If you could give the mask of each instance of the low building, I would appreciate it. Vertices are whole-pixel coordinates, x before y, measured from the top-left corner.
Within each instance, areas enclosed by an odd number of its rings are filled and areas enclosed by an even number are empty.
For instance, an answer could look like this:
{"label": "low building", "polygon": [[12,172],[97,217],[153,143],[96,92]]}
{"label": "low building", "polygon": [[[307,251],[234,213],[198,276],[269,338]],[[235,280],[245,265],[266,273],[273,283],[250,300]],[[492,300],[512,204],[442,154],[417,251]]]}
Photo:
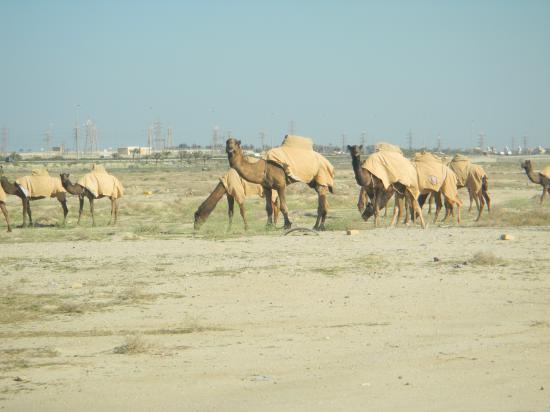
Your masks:
{"label": "low building", "polygon": [[122,147],[117,149],[117,153],[120,155],[125,156],[139,155],[140,156],[149,155],[153,152],[152,151],[150,147],[129,146],[127,147]]}

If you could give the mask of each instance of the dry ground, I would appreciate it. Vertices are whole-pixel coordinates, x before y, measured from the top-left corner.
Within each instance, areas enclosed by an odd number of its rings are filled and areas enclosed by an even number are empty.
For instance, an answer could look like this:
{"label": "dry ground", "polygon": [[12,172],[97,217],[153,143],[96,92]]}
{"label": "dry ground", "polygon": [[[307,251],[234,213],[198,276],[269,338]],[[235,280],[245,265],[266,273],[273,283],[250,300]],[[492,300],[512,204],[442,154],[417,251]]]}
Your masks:
{"label": "dry ground", "polygon": [[[537,411],[550,410],[550,202],[540,209],[536,201],[541,191],[519,171],[519,159],[504,159],[484,164],[490,175],[495,209],[476,224],[466,212],[462,226],[431,224],[427,230],[411,227],[373,229],[372,222],[362,223],[355,206],[357,192],[348,158],[334,159],[338,175],[336,195],[331,197],[330,230],[319,235],[281,236],[281,231],[264,232],[263,202],[254,198],[247,204],[253,229],[245,234],[237,211],[232,232],[226,232],[225,202],[220,204],[199,234],[192,233],[192,213],[213,187],[226,162],[209,162],[207,171],[198,166],[129,164],[107,164],[108,169],[119,176],[128,190],[122,202],[120,225],[107,228],[108,201],[98,201],[99,228],[90,228],[88,215],[80,228],[75,227],[77,200],[72,198],[68,226],[58,226],[61,210],[54,200],[40,200],[33,205],[34,216],[43,227],[0,233],[0,409],[10,411],[108,410],[271,411],[291,410],[308,411],[420,410],[425,411]],[[295,185],[290,194],[291,217],[297,226],[313,225],[316,200],[311,190]],[[50,165],[51,174],[67,169],[78,177],[86,165]],[[15,224],[21,223],[19,202],[10,198],[8,206]],[[29,166],[15,166],[5,170],[10,179],[26,173]],[[345,228],[361,229],[357,236],[345,236]],[[499,240],[502,233],[512,234],[513,241]]]}

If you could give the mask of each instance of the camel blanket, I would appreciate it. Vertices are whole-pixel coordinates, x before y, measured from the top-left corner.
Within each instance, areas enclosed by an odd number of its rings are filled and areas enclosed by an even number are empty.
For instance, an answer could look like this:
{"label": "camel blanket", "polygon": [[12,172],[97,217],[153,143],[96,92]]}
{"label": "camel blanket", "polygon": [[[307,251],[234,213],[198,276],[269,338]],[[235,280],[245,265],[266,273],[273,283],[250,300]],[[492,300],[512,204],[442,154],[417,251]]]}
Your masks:
{"label": "camel blanket", "polygon": [[94,164],[92,167],[92,172],[86,174],[77,182],[79,184],[87,189],[97,198],[101,196],[113,197],[114,198],[119,198],[123,196],[124,189],[120,181],[114,176],[107,173],[103,165]]}
{"label": "camel blanket", "polygon": [[26,176],[16,179],[16,183],[22,190],[25,196],[33,198],[36,197],[54,197],[61,193],[66,192],[61,183],[60,177],[51,177],[46,169],[34,169],[30,176]]}
{"label": "camel blanket", "polygon": [[543,169],[542,170],[540,173],[541,175],[546,177],[550,179],[550,166],[548,166]]}
{"label": "camel blanket", "polygon": [[471,164],[472,164],[469,158],[460,154],[456,154],[453,158],[449,164],[450,169],[455,173],[457,178],[458,186],[462,187],[466,186],[466,184],[468,177],[468,170]]}
{"label": "camel blanket", "polygon": [[458,204],[460,206],[462,206],[462,202],[459,197],[458,194],[457,177],[455,173],[447,166],[445,166],[446,170],[446,176],[440,189],[443,194],[450,202]]}
{"label": "camel blanket", "polygon": [[0,202],[4,202],[5,204],[6,200],[6,194],[1,185],[0,186]]}
{"label": "camel blanket", "polygon": [[[231,168],[220,178],[220,182],[222,183],[228,194],[235,198],[236,202],[239,204],[243,204],[246,198],[254,196],[264,197],[264,192],[263,187],[259,184],[249,182],[241,178],[241,177],[235,169]],[[272,189],[272,201],[277,201],[278,195],[276,191]],[[253,161],[251,157],[249,160]]]}
{"label": "camel blanket", "polygon": [[419,153],[416,153],[414,157],[414,164],[417,171],[419,188],[420,192],[424,192],[428,190],[437,192],[441,190],[441,187],[447,176],[447,168],[439,157],[429,152],[423,152]]}
{"label": "camel blanket", "polygon": [[382,142],[375,144],[375,150],[376,152],[381,151],[392,151],[403,154],[402,153],[402,151],[399,146],[393,144]]}
{"label": "camel blanket", "polygon": [[323,156],[313,150],[313,140],[299,136],[287,135],[284,140],[282,146],[271,149],[266,153],[265,159],[279,164],[284,167],[288,176],[297,181],[308,183],[314,181],[319,185],[332,187],[334,184],[334,168],[330,162]]}
{"label": "camel blanket", "polygon": [[466,181],[466,186],[474,193],[479,193],[482,189],[482,184],[483,178],[486,174],[482,166],[472,163],[468,169],[468,177]]}
{"label": "camel blanket", "polygon": [[394,151],[379,151],[368,156],[362,163],[362,167],[381,180],[387,190],[393,183],[400,183],[407,187],[412,194],[417,197],[419,193],[418,184],[417,173],[415,168],[410,161],[401,154]]}

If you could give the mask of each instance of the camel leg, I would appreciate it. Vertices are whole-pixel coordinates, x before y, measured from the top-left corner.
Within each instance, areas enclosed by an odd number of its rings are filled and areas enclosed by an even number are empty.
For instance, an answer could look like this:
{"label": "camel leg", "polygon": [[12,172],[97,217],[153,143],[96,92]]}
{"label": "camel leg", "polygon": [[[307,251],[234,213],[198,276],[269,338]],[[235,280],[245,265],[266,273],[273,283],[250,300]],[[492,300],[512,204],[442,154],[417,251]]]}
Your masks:
{"label": "camel leg", "polygon": [[[234,213],[234,197],[228,194],[225,196],[227,197],[228,207],[228,230],[230,230],[232,226],[233,215]],[[246,225],[245,223],[245,227],[246,229]]]}
{"label": "camel leg", "polygon": [[57,198],[61,205],[63,210],[63,216],[64,214],[63,221],[63,226],[65,226],[66,222],[66,218],[68,214],[67,200],[66,197],[65,193],[64,193],[57,195]]}
{"label": "camel leg", "polygon": [[367,193],[366,191],[362,186],[359,193],[359,196],[357,206],[360,213],[362,213],[366,206],[367,202]]}
{"label": "camel leg", "polygon": [[272,202],[273,216],[273,221],[274,225],[276,225],[278,221],[279,211],[279,206],[277,201],[273,201],[275,202]]}
{"label": "camel leg", "polygon": [[[429,196],[428,201],[428,215],[431,215],[432,211],[433,198],[434,196],[432,192]],[[419,203],[422,208],[422,204],[420,204],[420,200],[419,199]]]}
{"label": "camel leg", "polygon": [[270,188],[265,188],[264,186],[265,200],[266,204],[267,222],[267,227],[269,228],[273,226],[273,212],[272,197],[272,193]]}
{"label": "camel leg", "polygon": [[110,219],[108,223],[109,227],[112,223],[114,218],[115,210],[115,204],[116,200],[112,197],[110,197],[111,205],[111,212]]}
{"label": "camel leg", "polygon": [[85,196],[81,195],[79,197],[79,213],[77,223],[77,225],[80,225],[81,218],[83,211],[84,201],[84,197]]}
{"label": "camel leg", "polygon": [[468,188],[469,202],[469,206],[468,213],[470,213],[472,209],[473,195],[470,189],[471,188]]}
{"label": "camel leg", "polygon": [[245,232],[246,231],[249,229],[246,216],[246,212],[244,202],[240,202],[242,203],[238,203],[240,209],[240,213],[244,223]]}
{"label": "camel leg", "polygon": [[439,216],[440,212],[442,208],[442,202],[441,195],[438,191],[437,193],[433,192],[432,191],[433,194],[436,208],[433,223],[436,223]]}
{"label": "camel leg", "polygon": [[490,198],[488,194],[488,179],[485,175],[482,180],[482,196],[484,197],[487,207],[488,212],[490,212],[491,208],[491,202]]}
{"label": "camel leg", "polygon": [[398,224],[402,217],[403,209],[403,200],[402,196],[396,193],[395,196],[394,203],[394,207],[392,219],[390,225],[392,227],[393,227],[397,224]]}
{"label": "camel leg", "polygon": [[90,207],[90,211],[92,219],[92,227],[95,227],[95,223],[94,208],[94,201],[93,197],[90,196],[89,199]]}
{"label": "camel leg", "polygon": [[483,196],[482,197],[481,193],[477,193],[475,199],[476,199],[476,203],[479,203],[480,206],[477,218],[475,219],[476,223],[480,219],[485,203]]}
{"label": "camel leg", "polygon": [[422,228],[426,229],[426,225],[420,207],[416,198],[409,192],[407,192],[415,214],[417,213],[421,222]]}
{"label": "camel leg", "polygon": [[542,205],[545,198],[547,194],[547,190],[543,189],[543,190],[540,200],[540,205]]}
{"label": "camel leg", "polygon": [[325,186],[316,186],[315,190],[317,191],[318,195],[318,210],[317,217],[315,225],[313,229],[316,230],[324,231],[325,229],[324,223],[326,218],[328,207],[328,203],[327,198],[328,188]]}
{"label": "camel leg", "polygon": [[22,203],[23,219],[22,226],[20,227],[25,228],[27,225],[27,205],[26,198],[22,198]]}
{"label": "camel leg", "polygon": [[[285,189],[278,189],[277,191],[278,193],[280,205],[280,209],[283,215],[284,219],[284,229],[290,229],[292,225],[288,217],[288,209],[286,204]],[[271,195],[269,201],[271,203]],[[271,205],[269,206],[272,207]]]}
{"label": "camel leg", "polygon": [[32,227],[33,227],[32,214],[30,205],[30,201],[27,197],[26,199],[26,209],[29,220],[29,226]]}
{"label": "camel leg", "polygon": [[10,232],[12,231],[10,223],[9,218],[8,212],[4,202],[0,202],[0,209],[1,209],[6,221],[7,225],[7,231]]}

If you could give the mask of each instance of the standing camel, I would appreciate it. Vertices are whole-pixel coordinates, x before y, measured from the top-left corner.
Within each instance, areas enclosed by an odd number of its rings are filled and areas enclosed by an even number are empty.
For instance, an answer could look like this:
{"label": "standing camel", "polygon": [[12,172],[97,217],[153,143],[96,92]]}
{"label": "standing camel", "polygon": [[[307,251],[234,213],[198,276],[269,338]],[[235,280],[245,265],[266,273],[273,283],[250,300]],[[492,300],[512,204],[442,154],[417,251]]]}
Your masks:
{"label": "standing camel", "polygon": [[114,224],[116,224],[118,215],[118,199],[121,195],[118,190],[111,189],[110,194],[95,194],[85,186],[80,183],[73,184],[69,179],[70,174],[66,173],[61,173],[60,176],[62,184],[66,191],[71,194],[79,197],[79,212],[77,224],[80,224],[81,217],[83,212],[84,198],[88,198],[90,206],[90,211],[92,218],[92,226],[95,226],[94,204],[94,200],[107,197],[111,200],[111,217],[109,221],[109,225],[113,222],[114,217]]}
{"label": "standing camel", "polygon": [[7,231],[10,232],[12,231],[9,219],[9,217],[5,202],[6,202],[6,193],[4,189],[3,190],[4,181],[5,179],[8,186],[9,182],[4,178],[3,173],[3,169],[1,165],[0,167],[0,209],[1,209],[6,221],[7,227]]}
{"label": "standing camel", "polygon": [[[273,211],[272,190],[276,190],[279,198],[279,206],[284,218],[284,229],[290,229],[292,224],[288,217],[288,210],[286,202],[286,186],[297,181],[289,176],[287,167],[271,160],[261,159],[253,163],[246,159],[243,153],[240,140],[229,138],[226,142],[226,151],[230,166],[235,169],[242,178],[249,182],[259,184],[263,187],[266,201],[267,225],[272,227],[273,223]],[[327,195],[329,191],[332,192],[332,187],[318,184],[315,179],[306,183],[318,193],[318,208],[316,221],[313,230],[325,230],[324,222],[326,218],[328,207]]]}
{"label": "standing camel", "polygon": [[[396,205],[390,226],[394,226],[400,216],[405,208],[404,205],[410,204],[418,214],[421,220],[422,227],[425,228],[425,223],[421,213],[420,208],[416,199],[407,187],[396,180],[386,187],[381,178],[372,173],[364,167],[361,161],[362,145],[347,146],[352,158],[352,165],[357,183],[366,193],[371,199],[371,204],[367,205],[363,214],[363,218],[365,219],[374,214],[375,227],[379,225],[379,214],[380,208],[384,206],[394,193],[396,197]],[[408,220],[408,212],[406,215]]]}
{"label": "standing camel", "polygon": [[[227,198],[228,206],[228,219],[229,217],[228,231],[231,227],[234,211],[235,200],[239,206],[245,229],[248,230],[248,225],[246,217],[246,212],[244,204],[245,198],[254,195],[264,197],[263,187],[258,184],[250,183],[242,179],[234,169],[230,168],[222,177],[213,191],[199,207],[194,215],[194,229],[198,230],[207,219],[225,193]],[[276,195],[272,194],[273,224],[277,223],[279,211]]]}
{"label": "standing camel", "polygon": [[550,166],[545,167],[541,172],[535,172],[532,165],[531,160],[527,159],[520,165],[525,171],[528,177],[533,183],[540,184],[542,187],[542,193],[540,199],[541,206],[544,200],[544,199],[549,192],[550,194]]}
{"label": "standing camel", "polygon": [[33,227],[32,215],[30,205],[30,201],[39,200],[48,197],[55,197],[61,204],[63,211],[63,226],[65,223],[68,212],[66,196],[66,192],[63,188],[59,179],[51,177],[45,170],[34,170],[31,176],[26,176],[19,178],[13,183],[9,182],[5,176],[1,175],[1,184],[5,193],[19,197],[22,201],[23,219],[22,227],[27,227],[27,215],[29,220],[29,225]]}
{"label": "standing camel", "polygon": [[472,200],[475,201],[478,212],[478,214],[475,221],[479,221],[484,207],[486,203],[489,213],[491,209],[491,200],[488,191],[489,181],[488,176],[482,166],[471,163],[468,157],[458,154],[456,154],[448,165],[451,170],[457,175],[457,187],[458,189],[466,187],[468,191],[470,200],[469,213],[472,208]]}

